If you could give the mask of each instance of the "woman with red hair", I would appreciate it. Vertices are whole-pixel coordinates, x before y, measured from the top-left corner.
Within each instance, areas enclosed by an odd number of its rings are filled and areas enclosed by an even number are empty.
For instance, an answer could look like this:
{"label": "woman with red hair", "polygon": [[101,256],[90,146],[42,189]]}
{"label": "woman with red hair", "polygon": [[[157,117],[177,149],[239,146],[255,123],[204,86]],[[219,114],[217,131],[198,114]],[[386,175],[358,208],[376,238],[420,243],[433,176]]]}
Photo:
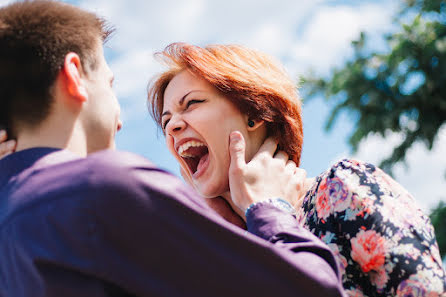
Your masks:
{"label": "woman with red hair", "polygon": [[158,55],[166,64],[168,69],[153,80],[149,88],[148,98],[152,115],[165,134],[167,146],[180,165],[182,174],[186,181],[200,193],[213,208],[228,220],[242,227],[249,212],[257,204],[249,205],[243,201],[232,201],[228,173],[231,168],[228,144],[228,137],[241,134],[246,143],[245,157],[248,162],[258,151],[261,145],[267,137],[276,137],[280,151],[276,157],[287,162],[287,166],[300,173],[299,185],[301,194],[292,201],[279,200],[270,202],[280,208],[295,211],[296,219],[328,245],[337,256],[347,294],[351,296],[439,296],[445,291],[445,277],[433,228],[427,216],[422,213],[409,193],[378,168],[370,164],[352,160],[342,160],[315,178],[306,179],[304,170],[294,166],[299,165],[302,150],[303,134],[301,114],[301,102],[294,84],[279,63],[263,53],[235,45],[212,45],[204,48],[182,43],[173,43]]}

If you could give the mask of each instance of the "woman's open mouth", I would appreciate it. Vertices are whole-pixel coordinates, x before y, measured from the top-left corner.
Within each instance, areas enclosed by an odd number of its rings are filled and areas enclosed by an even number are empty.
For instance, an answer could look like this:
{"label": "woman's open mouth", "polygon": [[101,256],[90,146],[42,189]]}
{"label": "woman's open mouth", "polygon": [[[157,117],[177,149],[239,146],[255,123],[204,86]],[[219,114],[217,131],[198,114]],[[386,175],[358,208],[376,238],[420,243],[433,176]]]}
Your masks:
{"label": "woman's open mouth", "polygon": [[181,156],[188,166],[190,172],[193,177],[196,178],[202,174],[207,167],[209,163],[209,154],[208,147],[203,143],[199,141],[195,140],[191,140],[186,142],[179,146],[177,150],[179,155]]}

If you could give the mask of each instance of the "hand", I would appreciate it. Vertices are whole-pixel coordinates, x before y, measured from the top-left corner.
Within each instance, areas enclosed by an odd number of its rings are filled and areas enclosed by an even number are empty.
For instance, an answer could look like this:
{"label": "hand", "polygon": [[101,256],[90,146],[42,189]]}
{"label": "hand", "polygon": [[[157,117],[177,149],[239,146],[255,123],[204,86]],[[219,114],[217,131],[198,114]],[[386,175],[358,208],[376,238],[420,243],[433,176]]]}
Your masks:
{"label": "hand", "polygon": [[7,134],[5,130],[0,130],[0,159],[1,159],[10,154],[14,152],[16,147],[16,141],[14,140],[7,140]]}
{"label": "hand", "polygon": [[306,172],[298,168],[294,162],[290,160],[287,154],[281,150],[274,155],[277,148],[277,141],[271,138],[267,139],[256,154],[247,165],[245,161],[245,143],[243,137],[240,132],[233,132],[230,136],[230,148],[231,162],[229,170],[229,185],[233,204],[239,209],[235,209],[240,216],[245,218],[244,214],[247,208],[253,203],[263,201],[272,198],[281,198],[287,200],[295,207],[299,208],[301,204],[305,189]]}

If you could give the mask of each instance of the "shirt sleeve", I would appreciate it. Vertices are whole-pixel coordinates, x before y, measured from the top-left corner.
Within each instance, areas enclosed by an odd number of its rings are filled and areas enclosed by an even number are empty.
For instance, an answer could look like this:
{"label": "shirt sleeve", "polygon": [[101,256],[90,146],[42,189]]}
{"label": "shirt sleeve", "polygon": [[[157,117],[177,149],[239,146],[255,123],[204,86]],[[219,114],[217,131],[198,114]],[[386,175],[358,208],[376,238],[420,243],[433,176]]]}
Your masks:
{"label": "shirt sleeve", "polygon": [[433,228],[428,218],[420,209],[412,196],[395,181],[381,170],[370,164],[352,160],[343,160],[331,168],[329,172],[320,178],[314,197],[314,210],[308,209],[310,228],[320,238],[332,248],[340,263],[344,285],[349,295],[360,290],[367,295],[382,294],[382,296],[406,296],[422,291],[425,295],[443,293],[445,277]]}
{"label": "shirt sleeve", "polygon": [[[333,255],[319,240],[300,227],[282,212],[273,208],[257,209],[251,230],[258,237],[228,223],[222,219],[178,179],[158,169],[142,166],[121,168],[121,174],[107,175],[105,184],[103,170],[96,170],[91,179],[98,194],[93,203],[94,213],[91,223],[94,227],[93,248],[100,270],[100,277],[129,293],[139,296],[234,296],[247,295],[274,296],[344,296]],[[284,216],[281,220],[271,219],[275,215]]]}

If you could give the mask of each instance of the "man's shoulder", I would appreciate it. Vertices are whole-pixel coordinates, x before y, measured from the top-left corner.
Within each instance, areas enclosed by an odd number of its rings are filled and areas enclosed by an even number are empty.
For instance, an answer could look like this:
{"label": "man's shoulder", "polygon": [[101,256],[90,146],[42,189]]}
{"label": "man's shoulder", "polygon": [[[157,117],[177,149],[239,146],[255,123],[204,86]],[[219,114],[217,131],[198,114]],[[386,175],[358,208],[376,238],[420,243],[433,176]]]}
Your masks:
{"label": "man's shoulder", "polygon": [[96,166],[100,168],[116,169],[125,168],[144,167],[149,168],[158,169],[156,165],[144,157],[130,152],[113,150],[105,150],[90,154],[87,158],[83,159],[85,163],[91,166],[92,165]]}
{"label": "man's shoulder", "polygon": [[90,154],[84,158],[79,158],[60,160],[51,164],[46,164],[34,171],[34,176],[43,178],[46,180],[52,180],[56,179],[64,182],[57,183],[63,188],[67,188],[67,183],[90,191],[94,188],[100,188],[104,186],[111,185],[119,186],[128,184],[129,181],[139,179],[140,174],[137,172],[144,172],[144,175],[170,175],[169,173],[159,168],[149,160],[136,154],[128,152],[111,150],[104,150]]}
{"label": "man's shoulder", "polygon": [[177,193],[185,191],[190,193],[190,189],[184,185],[181,179],[169,172],[160,168],[144,157],[129,152],[119,151],[107,150],[91,154],[86,159],[85,157],[83,166],[86,171],[84,171],[88,177],[86,180],[89,188],[101,192],[108,192],[111,194],[118,192],[125,193],[133,195],[144,192],[161,193],[175,196]]}
{"label": "man's shoulder", "polygon": [[89,176],[88,181],[89,186],[100,189],[109,188],[107,189],[125,188],[131,190],[144,185],[156,186],[159,180],[172,179],[177,180],[177,178],[170,173],[160,168],[144,157],[130,152],[110,150],[106,150],[91,154],[81,162],[87,176]]}
{"label": "man's shoulder", "polygon": [[[117,191],[129,191],[136,190],[138,186],[152,186],[156,180],[174,179],[172,175],[161,169],[145,158],[129,152],[107,150],[94,153],[85,158],[80,158],[67,154],[59,155],[51,159],[52,155],[48,153],[46,160],[40,159],[40,163],[27,168],[11,176],[1,188],[2,194],[7,197],[14,196],[19,204],[27,203],[33,201],[66,200],[67,196],[89,199],[104,196],[104,192],[111,194]],[[58,151],[53,154],[64,153],[63,151]]]}
{"label": "man's shoulder", "polygon": [[88,168],[86,183],[91,196],[89,200],[97,211],[97,218],[105,224],[109,217],[119,217],[124,214],[132,213],[136,217],[138,213],[142,216],[155,213],[160,209],[167,209],[172,212],[183,211],[187,208],[202,209],[208,209],[204,202],[199,199],[192,189],[187,186],[176,176],[158,167],[145,158],[131,153],[119,151],[104,151],[89,155],[85,161]]}
{"label": "man's shoulder", "polygon": [[121,209],[130,203],[160,196],[171,195],[170,191],[175,191],[182,188],[182,183],[178,178],[159,168],[144,157],[132,153],[109,150],[94,153],[85,158],[75,158],[48,164],[35,169],[31,168],[28,172],[23,172],[11,179],[9,183],[0,188],[0,193],[4,196],[12,199],[0,199],[0,206],[4,205],[3,218],[11,217],[24,211],[28,213],[39,213],[40,209],[52,205],[59,211],[63,209],[71,209],[75,206],[83,205],[98,206],[102,209],[111,205]]}

